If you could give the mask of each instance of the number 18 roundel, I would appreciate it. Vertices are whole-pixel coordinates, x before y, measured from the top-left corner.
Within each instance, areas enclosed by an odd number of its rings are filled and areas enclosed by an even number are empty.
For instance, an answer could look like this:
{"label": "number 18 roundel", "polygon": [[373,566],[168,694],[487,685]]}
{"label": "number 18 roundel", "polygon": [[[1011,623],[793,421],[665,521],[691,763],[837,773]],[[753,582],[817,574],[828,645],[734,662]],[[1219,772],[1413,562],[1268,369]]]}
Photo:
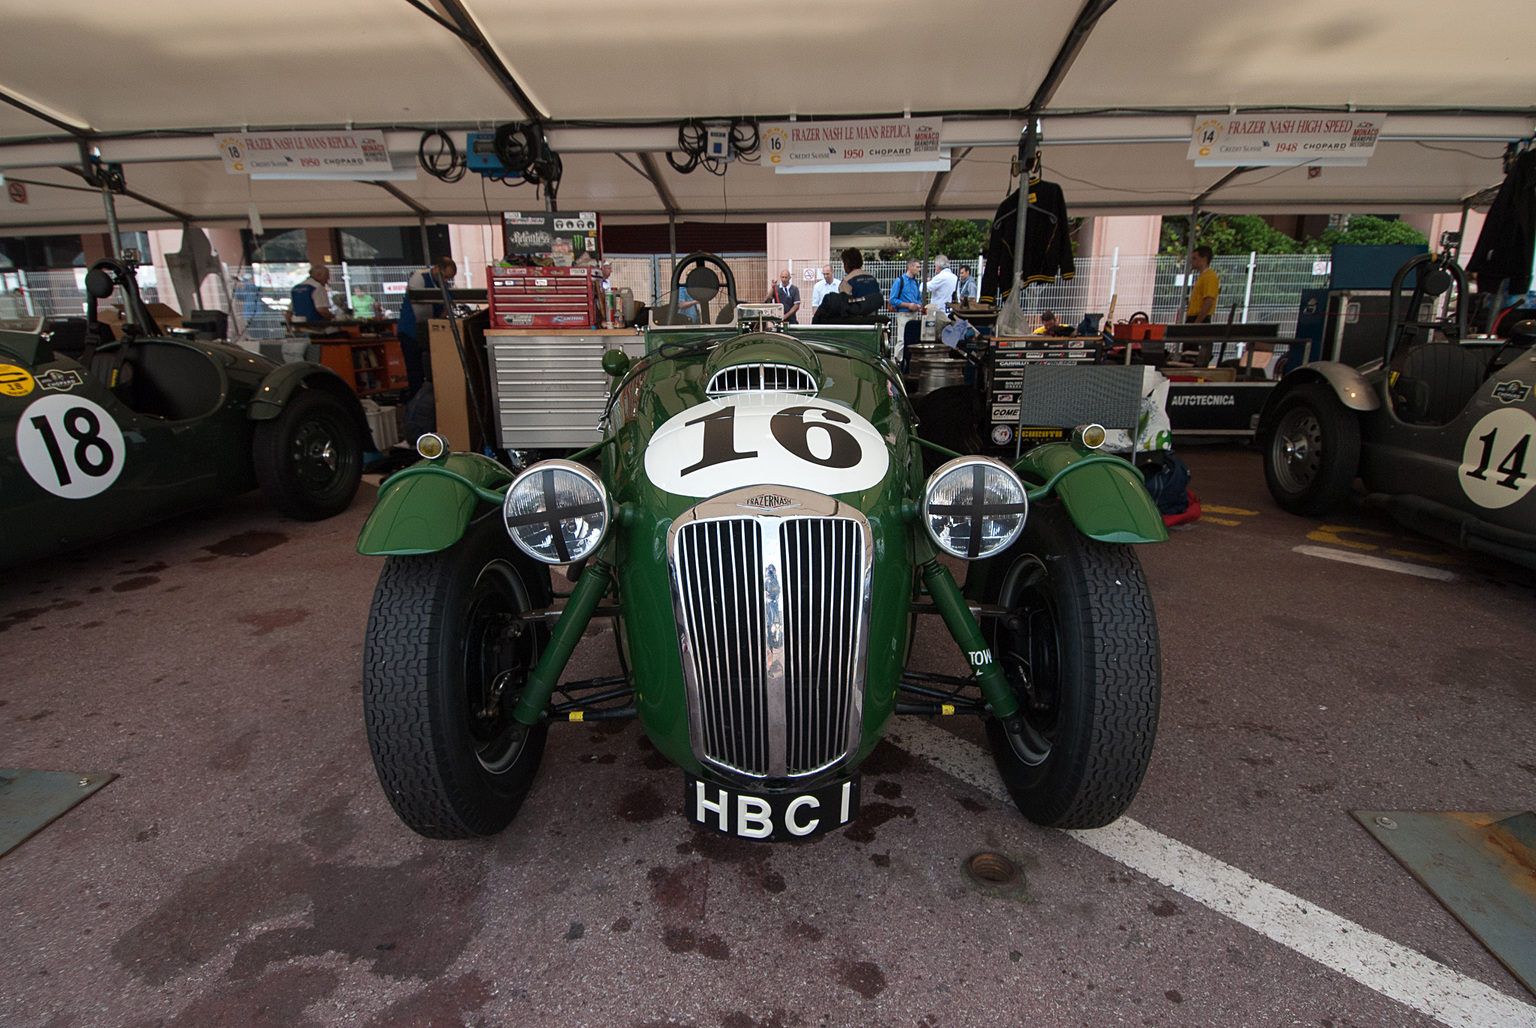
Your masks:
{"label": "number 18 roundel", "polygon": [[877,486],[886,476],[890,459],[884,438],[867,420],[848,408],[810,397],[778,394],[733,396],[704,402],[671,418],[654,433],[645,456],[646,475],[657,488],[676,495],[705,497],[736,488],[761,484],[796,486],[830,495],[861,491]]}
{"label": "number 18 roundel", "polygon": [[99,494],[112,485],[122,471],[126,450],[124,438],[116,422],[104,408],[86,398],[67,395],[43,396],[27,407],[18,422],[16,439],[18,454],[27,473],[42,488],[55,495],[68,499],[85,499]]}

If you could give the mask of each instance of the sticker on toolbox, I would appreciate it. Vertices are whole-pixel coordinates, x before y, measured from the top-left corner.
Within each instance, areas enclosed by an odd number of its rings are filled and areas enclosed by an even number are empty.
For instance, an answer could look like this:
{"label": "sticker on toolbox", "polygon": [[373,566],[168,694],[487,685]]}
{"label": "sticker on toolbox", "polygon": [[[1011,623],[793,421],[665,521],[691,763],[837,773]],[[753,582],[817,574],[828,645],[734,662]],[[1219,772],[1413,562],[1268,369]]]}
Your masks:
{"label": "sticker on toolbox", "polygon": [[1018,420],[1020,413],[1020,407],[1017,405],[994,405],[992,408],[992,421],[1001,421],[1012,422]]}

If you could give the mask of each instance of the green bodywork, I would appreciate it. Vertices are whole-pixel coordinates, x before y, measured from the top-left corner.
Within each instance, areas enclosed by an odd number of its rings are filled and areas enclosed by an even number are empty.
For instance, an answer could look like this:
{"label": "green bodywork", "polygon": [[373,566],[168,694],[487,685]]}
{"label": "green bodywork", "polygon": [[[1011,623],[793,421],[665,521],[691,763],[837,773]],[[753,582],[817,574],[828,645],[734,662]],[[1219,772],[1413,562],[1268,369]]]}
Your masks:
{"label": "green bodywork", "polygon": [[1053,493],[1059,497],[1078,529],[1093,540],[1114,543],[1148,543],[1168,540],[1167,526],[1143,484],[1142,474],[1133,464],[1117,456],[1081,450],[1066,442],[1042,444],[1025,454],[1014,466],[1027,483],[1036,486],[1030,490],[1031,501]]}
{"label": "green bodywork", "polygon": [[432,460],[424,460],[393,475],[379,490],[376,506],[362,529],[356,547],[358,553],[368,555],[406,555],[436,552],[456,544],[482,503],[498,504],[513,476],[506,467],[489,458],[474,453],[454,453]]}
{"label": "green bodywork", "polygon": [[[890,454],[885,476],[867,488],[834,496],[863,514],[871,527],[873,567],[861,745],[855,760],[862,760],[878,741],[895,708],[910,641],[911,601],[923,585],[971,662],[988,704],[999,716],[1012,716],[1017,706],[1000,666],[988,657],[982,632],[916,515],[925,486],[918,440],[910,433],[915,418],[899,376],[881,354],[881,330],[808,327],[781,333],[738,334],[734,328],[657,330],[648,337],[646,357],[634,362],[605,362],[615,372],[600,469],[616,514],[599,556],[584,572],[515,711],[516,719],[532,725],[543,715],[569,655],[602,597],[613,596],[618,602],[637,712],[650,739],[667,758],[693,774],[706,774],[691,747],[685,683],[667,549],[668,532],[674,521],[703,500],[658,489],[645,472],[645,455],[654,435],[675,415],[707,401],[705,388],[712,373],[729,364],[788,363],[809,372],[818,384],[816,399],[855,410],[881,434]],[[486,458],[459,454],[417,465],[389,479],[357,545],[360,553],[423,553],[453,545],[472,517],[499,502],[512,474]],[[1096,539],[1145,542],[1166,539],[1166,531],[1133,466],[1121,460],[1059,444],[1037,448],[1018,465],[1036,500],[1054,491],[1084,532]],[[736,443],[749,450],[754,440],[742,437]]]}

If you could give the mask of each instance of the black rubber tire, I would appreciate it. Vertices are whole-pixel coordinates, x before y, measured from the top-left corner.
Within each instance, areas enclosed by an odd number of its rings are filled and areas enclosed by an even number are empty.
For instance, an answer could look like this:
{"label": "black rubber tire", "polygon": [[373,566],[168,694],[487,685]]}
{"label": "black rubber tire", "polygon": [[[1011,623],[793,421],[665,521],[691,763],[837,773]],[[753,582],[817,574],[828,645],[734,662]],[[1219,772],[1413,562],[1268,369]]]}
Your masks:
{"label": "black rubber tire", "polygon": [[1043,826],[1080,829],[1101,827],[1115,821],[1133,801],[1149,766],[1159,716],[1161,671],[1158,631],[1150,593],[1140,562],[1132,546],[1101,543],[1082,536],[1058,502],[1034,505],[1019,542],[1002,557],[1012,563],[985,601],[1011,608],[1007,617],[983,619],[993,654],[1008,675],[1021,707],[1024,732],[1010,732],[997,717],[986,721],[995,763],[1016,805],[1028,819]]}
{"label": "black rubber tire", "polygon": [[1357,475],[1360,452],[1360,428],[1357,415],[1342,404],[1327,383],[1313,382],[1298,386],[1281,399],[1265,437],[1263,451],[1265,482],[1279,507],[1295,515],[1311,517],[1325,514],[1337,506],[1350,490]]}
{"label": "black rubber tire", "polygon": [[355,412],[348,410],[341,399],[319,390],[302,389],[291,398],[276,418],[256,423],[253,446],[253,461],[257,480],[268,501],[282,514],[300,520],[320,520],[338,514],[349,506],[357,491],[363,467],[363,441],[359,435]]}
{"label": "black rubber tire", "polygon": [[[519,735],[510,714],[550,635],[547,625],[512,622],[509,615],[550,605],[549,571],[516,549],[495,512],[474,523],[455,547],[434,554],[387,557],[373,597],[364,644],[363,703],[367,737],[379,780],[395,811],[410,829],[430,838],[467,838],[493,835],[509,825],[530,790],[543,754],[548,726],[545,721]],[[492,714],[489,693],[499,679],[503,685]]]}

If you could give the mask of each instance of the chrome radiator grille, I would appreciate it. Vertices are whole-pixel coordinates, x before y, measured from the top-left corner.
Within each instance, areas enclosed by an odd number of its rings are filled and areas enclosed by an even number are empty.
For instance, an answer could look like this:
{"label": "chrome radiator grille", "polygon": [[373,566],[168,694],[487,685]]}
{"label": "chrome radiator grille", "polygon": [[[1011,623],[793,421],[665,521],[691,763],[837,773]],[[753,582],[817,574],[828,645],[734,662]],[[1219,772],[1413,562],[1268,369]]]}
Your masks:
{"label": "chrome radiator grille", "polygon": [[814,395],[819,391],[814,377],[804,369],[794,365],[771,363],[735,365],[721,369],[712,376],[706,388],[706,394],[711,397],[744,392],[781,392]]}
{"label": "chrome radiator grille", "polygon": [[767,672],[760,657],[764,651],[764,599],[762,565],[761,526],[754,520],[735,519],[694,523],[679,537],[676,556],[678,574],[685,586],[678,592],[688,636],[695,675],[703,684],[707,698],[690,713],[701,722],[705,756],[731,767],[744,770],[769,767]]}
{"label": "chrome radiator grille", "polygon": [[786,765],[790,776],[816,771],[841,754],[845,746],[853,683],[857,675],[857,642],[862,635],[859,577],[863,544],[856,523],[843,519],[795,519],[782,522],[779,546],[783,563],[783,611],[785,650],[785,717],[788,728]]}
{"label": "chrome radiator grille", "polygon": [[[670,538],[674,598],[687,687],[692,741],[699,759],[719,769],[754,779],[804,777],[834,766],[856,751],[860,736],[865,658],[867,646],[871,553],[868,524],[861,515],[824,496],[793,491],[753,496],[750,488],[707,501],[674,524]],[[770,501],[783,507],[779,513],[743,513],[755,501]]]}

